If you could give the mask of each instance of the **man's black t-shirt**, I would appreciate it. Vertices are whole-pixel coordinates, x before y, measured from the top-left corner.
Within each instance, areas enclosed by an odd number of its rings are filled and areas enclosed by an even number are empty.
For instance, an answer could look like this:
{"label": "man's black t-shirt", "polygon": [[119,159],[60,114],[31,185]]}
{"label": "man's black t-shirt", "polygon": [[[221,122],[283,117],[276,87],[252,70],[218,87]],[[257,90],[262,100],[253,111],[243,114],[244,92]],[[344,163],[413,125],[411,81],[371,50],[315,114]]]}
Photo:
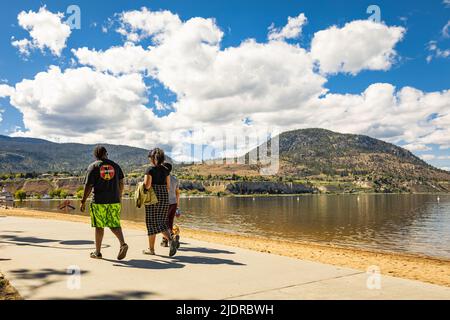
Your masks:
{"label": "man's black t-shirt", "polygon": [[161,166],[151,166],[146,169],[145,173],[146,175],[150,175],[152,178],[152,185],[164,185],[168,184],[166,179],[169,174],[169,172],[165,167]]}
{"label": "man's black t-shirt", "polygon": [[100,204],[120,203],[120,196],[119,181],[124,178],[123,172],[119,165],[108,159],[93,162],[88,168],[85,181],[85,185],[89,185],[93,187],[93,203]]}

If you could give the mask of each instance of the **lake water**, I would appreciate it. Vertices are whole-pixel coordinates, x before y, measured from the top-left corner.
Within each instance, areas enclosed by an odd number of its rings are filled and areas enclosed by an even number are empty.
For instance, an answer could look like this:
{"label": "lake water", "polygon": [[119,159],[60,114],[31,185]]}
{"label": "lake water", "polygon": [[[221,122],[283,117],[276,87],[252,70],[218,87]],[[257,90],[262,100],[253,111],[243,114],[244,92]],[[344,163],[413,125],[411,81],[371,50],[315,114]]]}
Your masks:
{"label": "lake water", "polygon": [[[450,195],[439,196],[419,194],[415,195],[399,194],[370,194],[366,195],[313,195],[266,197],[194,197],[181,199],[182,216],[177,222],[181,227],[185,227],[275,238],[282,238],[300,242],[304,241],[322,243],[332,243],[339,246],[365,248],[388,251],[398,251],[437,257],[450,258]],[[133,204],[133,200],[124,200],[122,219],[144,222],[144,209],[136,209]],[[62,211],[58,209],[59,201],[41,200],[39,201],[27,201],[17,205],[42,210]],[[71,200],[77,208],[71,213],[79,213],[79,203]]]}

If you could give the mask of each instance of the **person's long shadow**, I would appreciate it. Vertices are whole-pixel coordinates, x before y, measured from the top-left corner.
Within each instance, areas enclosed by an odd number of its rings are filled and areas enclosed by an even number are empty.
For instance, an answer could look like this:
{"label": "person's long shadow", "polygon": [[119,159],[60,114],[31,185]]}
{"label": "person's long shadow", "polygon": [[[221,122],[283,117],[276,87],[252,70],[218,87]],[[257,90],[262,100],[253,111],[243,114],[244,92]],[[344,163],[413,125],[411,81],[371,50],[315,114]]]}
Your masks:
{"label": "person's long shadow", "polygon": [[[50,248],[68,250],[90,250],[95,249],[95,245],[94,241],[88,240],[61,240],[51,239],[32,237],[26,237],[14,235],[0,235],[0,243],[14,244],[18,246],[31,246],[45,248]],[[103,244],[101,248],[107,248],[111,246],[107,244]],[[88,245],[92,245],[92,247],[83,248],[75,246],[85,246]]]}
{"label": "person's long shadow", "polygon": [[154,295],[154,293],[152,292],[140,291],[116,291],[112,293],[95,295],[86,297],[85,299],[90,300],[125,300],[132,299],[132,300],[148,298],[149,295]]}
{"label": "person's long shadow", "polygon": [[[50,268],[44,268],[39,270],[21,269],[16,269],[9,272],[13,274],[18,277],[29,280],[32,279],[46,279],[52,277],[58,277],[62,276],[64,277],[70,274],[68,272],[67,270],[61,270]],[[80,270],[80,274],[82,275],[88,273],[88,271]]]}
{"label": "person's long shadow", "polygon": [[67,240],[63,241],[58,242],[63,245],[71,245],[75,246],[82,245],[95,245],[95,242],[91,240]]}
{"label": "person's long shadow", "polygon": [[[83,297],[82,299],[87,300],[128,300],[145,299],[149,299],[149,295],[150,296],[155,294],[153,292],[139,291],[128,291],[123,290],[119,291],[116,291],[109,293],[100,294]],[[55,298],[50,298],[46,300],[66,300],[66,298],[57,297]]]}
{"label": "person's long shadow", "polygon": [[15,242],[15,244],[20,245],[20,244],[25,245],[39,244],[46,243],[52,243],[60,241],[58,240],[41,238],[31,237],[24,237],[13,235],[1,235],[0,238],[1,239],[6,241]]}
{"label": "person's long shadow", "polygon": [[170,258],[172,259],[172,260],[180,263],[191,264],[215,265],[225,264],[227,265],[238,266],[244,266],[245,264],[228,259],[224,259],[211,257],[193,256],[175,256]]}
{"label": "person's long shadow", "polygon": [[191,252],[195,252],[209,254],[235,254],[235,252],[224,250],[218,249],[214,249],[199,247],[183,247],[185,246],[178,248],[178,251]]}
{"label": "person's long shadow", "polygon": [[165,269],[179,269],[185,267],[185,265],[179,263],[167,261],[159,260],[155,260],[133,259],[126,261],[121,261],[109,259],[102,259],[104,260],[113,263],[113,266],[129,268],[150,269],[158,270]]}
{"label": "person's long shadow", "polygon": [[178,256],[170,257],[171,261],[168,261],[156,259],[151,259],[147,260],[141,259],[133,259],[126,261],[121,261],[109,259],[102,259],[106,261],[113,263],[113,266],[130,268],[151,269],[177,269],[185,267],[187,263],[188,264],[216,265],[225,264],[235,266],[244,266],[245,264],[241,263],[228,259],[224,259],[211,257],[193,256],[184,256],[176,255]]}

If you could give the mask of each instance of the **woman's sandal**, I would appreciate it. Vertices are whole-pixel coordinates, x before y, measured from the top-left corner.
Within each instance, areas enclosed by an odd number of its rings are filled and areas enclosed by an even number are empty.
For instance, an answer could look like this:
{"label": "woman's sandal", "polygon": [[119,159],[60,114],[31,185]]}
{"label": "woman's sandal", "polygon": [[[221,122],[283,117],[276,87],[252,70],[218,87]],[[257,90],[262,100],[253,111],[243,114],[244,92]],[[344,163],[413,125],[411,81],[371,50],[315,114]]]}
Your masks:
{"label": "woman's sandal", "polygon": [[178,247],[178,241],[177,243],[176,239],[171,239],[173,240],[169,241],[169,247],[170,245],[169,253],[169,257],[171,257],[175,255],[177,251]]}
{"label": "woman's sandal", "polygon": [[125,244],[123,244],[120,248],[117,259],[120,260],[124,259],[126,256],[128,250],[128,246],[125,242]]}
{"label": "woman's sandal", "polygon": [[141,252],[145,255],[155,255],[155,251],[154,250],[146,249],[147,250],[144,250]]}
{"label": "woman's sandal", "polygon": [[181,248],[180,247],[180,236],[178,235],[176,235],[175,238],[177,245],[177,249]]}
{"label": "woman's sandal", "polygon": [[90,257],[94,259],[102,259],[102,254],[97,252],[91,252]]}

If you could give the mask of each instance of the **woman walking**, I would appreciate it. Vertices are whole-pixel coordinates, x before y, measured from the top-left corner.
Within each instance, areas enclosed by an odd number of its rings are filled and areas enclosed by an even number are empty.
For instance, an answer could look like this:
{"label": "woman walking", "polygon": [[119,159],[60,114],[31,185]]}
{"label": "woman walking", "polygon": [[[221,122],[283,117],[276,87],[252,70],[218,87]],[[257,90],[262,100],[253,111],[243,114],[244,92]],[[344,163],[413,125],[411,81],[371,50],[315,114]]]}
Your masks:
{"label": "woman walking", "polygon": [[168,193],[170,189],[170,182],[169,171],[164,166],[165,156],[164,151],[156,147],[155,149],[151,150],[148,155],[151,165],[145,172],[144,185],[147,190],[151,188],[154,190],[158,200],[157,204],[149,205],[145,205],[146,217],[146,223],[148,234],[149,248],[143,251],[144,254],[155,255],[155,242],[157,234],[162,233],[169,241],[170,249],[169,256],[174,256],[176,253],[178,245],[177,241],[173,239],[168,226],[168,207],[169,209]]}

